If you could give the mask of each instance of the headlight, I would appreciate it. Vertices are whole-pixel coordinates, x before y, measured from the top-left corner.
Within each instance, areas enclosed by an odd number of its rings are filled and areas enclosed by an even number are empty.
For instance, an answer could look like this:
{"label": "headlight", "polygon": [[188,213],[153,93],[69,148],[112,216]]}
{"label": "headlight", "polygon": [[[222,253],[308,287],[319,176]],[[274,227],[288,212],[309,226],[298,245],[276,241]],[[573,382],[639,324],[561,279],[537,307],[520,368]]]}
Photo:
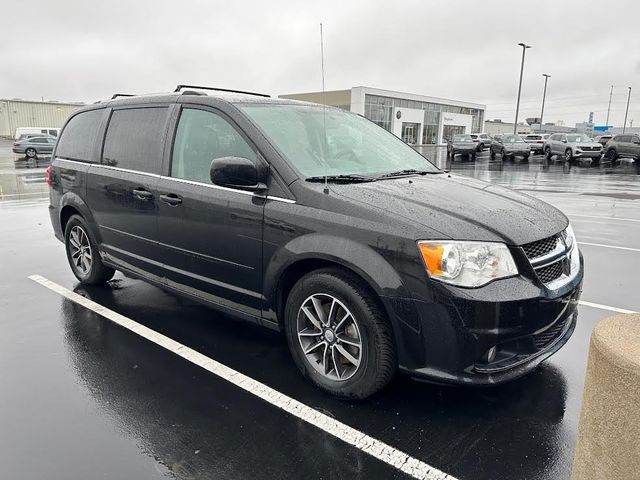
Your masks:
{"label": "headlight", "polygon": [[568,249],[571,250],[572,247],[576,244],[576,240],[574,232],[570,223],[563,233],[564,238]]}
{"label": "headlight", "polygon": [[430,277],[443,282],[464,287],[480,287],[496,279],[509,277],[517,275],[518,271],[510,252],[506,245],[499,243],[471,242],[463,241],[420,241],[418,244],[425,266]]}

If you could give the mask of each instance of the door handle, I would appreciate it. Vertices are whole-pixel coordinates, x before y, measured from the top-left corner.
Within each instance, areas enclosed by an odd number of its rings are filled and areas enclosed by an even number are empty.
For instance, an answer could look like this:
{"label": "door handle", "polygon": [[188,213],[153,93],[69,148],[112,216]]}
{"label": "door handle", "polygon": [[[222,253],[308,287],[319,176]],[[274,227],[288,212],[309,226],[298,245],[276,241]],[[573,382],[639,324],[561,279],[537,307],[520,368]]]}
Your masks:
{"label": "door handle", "polygon": [[152,192],[150,192],[143,188],[137,188],[132,191],[133,195],[140,200],[141,200],[145,201],[150,199],[154,197],[153,196]]}
{"label": "door handle", "polygon": [[176,206],[182,203],[182,198],[181,198],[175,194],[163,194],[159,196],[160,200],[172,206]]}

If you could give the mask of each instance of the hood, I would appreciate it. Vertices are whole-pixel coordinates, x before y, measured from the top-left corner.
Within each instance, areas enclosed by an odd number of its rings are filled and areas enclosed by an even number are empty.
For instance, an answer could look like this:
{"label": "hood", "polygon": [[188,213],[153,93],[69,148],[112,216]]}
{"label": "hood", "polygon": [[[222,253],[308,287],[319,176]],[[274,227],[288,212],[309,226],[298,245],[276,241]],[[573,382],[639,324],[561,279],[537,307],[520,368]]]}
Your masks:
{"label": "hood", "polygon": [[529,148],[529,143],[525,142],[506,142],[502,144],[506,150],[525,150]]}
{"label": "hood", "polygon": [[[399,221],[408,222],[419,235],[421,225],[425,231],[439,231],[443,238],[461,240],[498,241],[513,245],[520,245],[551,236],[566,228],[568,220],[560,211],[548,204],[532,197],[506,188],[467,177],[448,174],[430,174],[432,175],[404,177],[373,182],[341,185],[336,183],[330,187],[332,191],[346,199],[379,210],[378,214],[388,215],[390,222]],[[417,240],[429,238],[413,238]]]}

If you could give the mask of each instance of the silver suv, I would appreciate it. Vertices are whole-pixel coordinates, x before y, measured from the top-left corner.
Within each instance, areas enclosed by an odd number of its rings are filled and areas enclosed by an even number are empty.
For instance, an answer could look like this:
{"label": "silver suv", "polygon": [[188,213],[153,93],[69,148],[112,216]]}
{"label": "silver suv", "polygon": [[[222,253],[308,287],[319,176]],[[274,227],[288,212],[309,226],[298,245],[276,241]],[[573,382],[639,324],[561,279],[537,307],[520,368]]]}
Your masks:
{"label": "silver suv", "polygon": [[557,155],[559,159],[569,162],[579,158],[590,158],[599,161],[602,153],[602,145],[594,141],[586,134],[570,134],[557,133],[551,135],[546,141],[544,145],[544,152],[546,159],[550,160],[553,155]]}
{"label": "silver suv", "polygon": [[471,134],[472,139],[476,143],[477,147],[477,151],[482,152],[485,148],[489,148],[492,142],[492,138],[489,134],[483,133],[478,133],[476,134]]}

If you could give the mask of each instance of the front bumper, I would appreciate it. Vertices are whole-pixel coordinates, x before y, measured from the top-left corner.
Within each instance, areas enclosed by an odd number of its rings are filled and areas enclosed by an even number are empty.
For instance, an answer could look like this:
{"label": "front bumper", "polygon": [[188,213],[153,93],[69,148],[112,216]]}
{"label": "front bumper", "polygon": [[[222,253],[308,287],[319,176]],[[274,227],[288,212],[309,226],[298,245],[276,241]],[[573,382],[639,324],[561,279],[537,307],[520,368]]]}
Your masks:
{"label": "front bumper", "polygon": [[505,151],[506,155],[513,156],[527,156],[531,154],[531,149],[529,148],[525,148],[527,149],[505,149]]}
{"label": "front bumper", "polygon": [[561,348],[569,339],[575,328],[577,317],[577,305],[581,294],[583,275],[583,262],[581,254],[579,272],[569,282],[554,290],[550,290],[542,284],[524,276],[502,279],[476,289],[464,289],[434,282],[431,298],[413,299],[419,320],[421,344],[412,343],[410,355],[403,355],[400,368],[412,376],[443,384],[495,385],[509,381],[526,374]]}
{"label": "front bumper", "polygon": [[16,154],[25,154],[25,151],[27,151],[23,148],[12,148],[12,152]]}
{"label": "front bumper", "polygon": [[574,156],[577,158],[600,158],[602,155],[602,151],[598,150],[599,151],[586,151],[574,152]]}

